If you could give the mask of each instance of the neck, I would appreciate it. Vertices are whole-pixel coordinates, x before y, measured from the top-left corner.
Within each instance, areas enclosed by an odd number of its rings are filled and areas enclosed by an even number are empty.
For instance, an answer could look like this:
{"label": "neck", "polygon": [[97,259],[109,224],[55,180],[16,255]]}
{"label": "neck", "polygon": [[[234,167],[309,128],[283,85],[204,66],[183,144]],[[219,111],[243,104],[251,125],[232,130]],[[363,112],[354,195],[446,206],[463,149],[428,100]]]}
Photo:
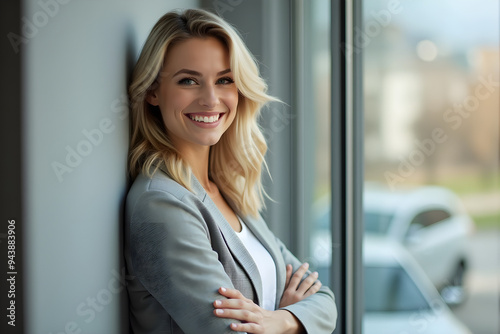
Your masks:
{"label": "neck", "polygon": [[191,168],[193,174],[203,187],[207,193],[213,192],[213,183],[209,179],[208,175],[209,163],[209,159],[210,147],[207,146],[199,147],[187,149],[182,150],[182,157]]}

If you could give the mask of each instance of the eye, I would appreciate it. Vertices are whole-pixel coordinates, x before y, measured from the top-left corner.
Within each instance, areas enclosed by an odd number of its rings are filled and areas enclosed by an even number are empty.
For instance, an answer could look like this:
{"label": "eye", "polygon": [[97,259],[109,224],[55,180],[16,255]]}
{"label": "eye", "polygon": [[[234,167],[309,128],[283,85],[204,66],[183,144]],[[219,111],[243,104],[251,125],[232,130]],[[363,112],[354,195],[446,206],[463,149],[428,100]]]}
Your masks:
{"label": "eye", "polygon": [[234,83],[234,80],[232,78],[228,77],[222,77],[224,78],[219,78],[216,83],[217,84],[227,85],[230,84]]}
{"label": "eye", "polygon": [[183,85],[188,86],[197,84],[197,82],[192,78],[184,78],[182,79],[177,82],[179,85]]}

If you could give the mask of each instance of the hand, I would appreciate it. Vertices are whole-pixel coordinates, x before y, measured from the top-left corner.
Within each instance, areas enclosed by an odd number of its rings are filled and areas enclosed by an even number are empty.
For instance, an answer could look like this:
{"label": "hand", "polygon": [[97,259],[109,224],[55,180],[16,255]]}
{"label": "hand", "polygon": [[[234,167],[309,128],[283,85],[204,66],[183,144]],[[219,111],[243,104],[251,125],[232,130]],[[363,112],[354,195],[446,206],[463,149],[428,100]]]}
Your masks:
{"label": "hand", "polygon": [[263,309],[257,305],[251,300],[244,297],[238,289],[219,288],[219,293],[229,299],[217,300],[213,304],[215,308],[214,313],[217,317],[224,318],[228,318],[241,321],[243,323],[232,323],[230,327],[235,331],[259,334],[268,333],[276,334],[279,333],[299,333],[303,331],[303,328],[299,321],[289,312],[284,310],[270,311]]}
{"label": "hand", "polygon": [[279,304],[279,308],[294,304],[318,292],[322,285],[318,278],[318,273],[314,272],[310,274],[301,282],[309,267],[309,263],[304,263],[299,268],[292,276],[293,267],[289,263],[286,268],[286,281],[285,290]]}

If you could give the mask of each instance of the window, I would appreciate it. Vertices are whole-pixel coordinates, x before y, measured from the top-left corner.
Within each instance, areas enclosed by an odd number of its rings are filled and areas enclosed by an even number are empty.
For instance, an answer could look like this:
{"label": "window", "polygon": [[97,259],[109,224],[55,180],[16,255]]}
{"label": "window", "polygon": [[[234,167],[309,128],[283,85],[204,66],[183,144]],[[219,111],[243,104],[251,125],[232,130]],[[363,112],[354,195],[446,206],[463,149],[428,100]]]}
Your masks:
{"label": "window", "polygon": [[364,288],[365,312],[404,312],[417,311],[430,308],[428,303],[414,282],[404,269],[400,267],[384,266],[365,266],[365,278]]}
{"label": "window", "polygon": [[[479,2],[473,0],[411,1],[370,0],[363,2],[363,24],[354,28],[355,51],[363,53],[364,149],[364,179],[367,184],[377,183],[387,193],[409,199],[397,205],[399,212],[411,212],[410,206],[427,208],[414,216],[406,215],[412,221],[409,228],[392,237],[403,244],[425,275],[411,278],[420,281],[426,281],[451,305],[456,305],[449,314],[452,322],[460,322],[474,333],[498,332],[498,286],[497,281],[499,256],[484,255],[484,249],[496,249],[499,241],[500,199],[499,181],[500,69],[500,3],[495,0],[486,0]],[[365,302],[368,310],[391,298],[391,292],[378,289],[369,283],[381,274],[365,268]],[[365,214],[365,231],[375,231],[382,226],[377,219]],[[411,321],[406,321],[407,327],[401,327],[398,332],[418,332],[418,326],[411,326]],[[442,202],[449,202],[453,215],[441,206]],[[444,333],[457,333],[455,329],[440,329]],[[368,322],[365,331],[369,334],[373,329]],[[379,198],[379,206],[386,204]],[[427,319],[426,326],[434,325]]]}
{"label": "window", "polygon": [[365,233],[371,233],[383,235],[386,234],[390,226],[391,222],[393,218],[393,215],[370,211],[365,210],[364,215],[364,219]]}
{"label": "window", "polygon": [[301,50],[303,74],[303,83],[301,87],[303,94],[303,100],[302,104],[297,112],[303,115],[304,124],[302,130],[304,141],[303,145],[304,167],[304,205],[305,217],[304,222],[309,238],[308,258],[313,268],[319,272],[321,279],[326,284],[330,286],[331,241],[331,216],[330,159],[331,155],[330,134],[330,83],[331,79],[330,68],[330,50],[329,46],[330,26],[329,18],[330,6],[329,0],[315,0],[313,1],[304,1],[296,10],[296,15],[302,15],[304,20],[303,35],[308,37],[303,39],[305,51]]}
{"label": "window", "polygon": [[[273,179],[265,185],[275,202],[269,201],[265,217],[272,230],[303,260],[309,261],[336,293],[339,316],[336,333],[354,334],[363,332],[363,298],[378,298],[383,290],[371,290],[370,278],[392,274],[363,269],[361,248],[365,232],[383,234],[388,232],[396,214],[379,202],[364,208],[362,194],[365,182],[383,187],[388,195],[398,200],[399,190],[432,186],[446,189],[458,195],[466,210],[457,219],[453,208],[454,233],[446,233],[447,224],[432,224],[450,217],[435,204],[425,200],[425,207],[435,209],[416,218],[415,223],[436,226],[433,240],[426,240],[436,249],[431,251],[422,243],[412,244],[415,257],[422,261],[440,259],[429,263],[431,281],[468,282],[471,286],[452,285],[447,291],[462,297],[466,287],[472,293],[478,281],[464,279],[464,268],[477,268],[476,264],[489,263],[477,273],[494,283],[498,274],[493,267],[500,259],[489,256],[487,261],[474,261],[483,257],[481,250],[470,253],[462,247],[464,239],[479,244],[487,241],[493,249],[499,233],[486,233],[487,229],[497,229],[500,218],[498,180],[499,174],[499,59],[498,0],[452,0],[434,1],[430,0],[276,1],[227,1],[223,15],[237,26],[261,64],[261,71],[269,84],[270,92],[287,103],[263,115],[262,124],[269,143],[268,161]],[[496,305],[483,310],[471,309],[468,302],[453,310],[455,318],[468,325],[480,317],[483,328],[470,328],[474,332],[498,332],[498,290],[488,284],[488,305]],[[403,240],[411,217],[408,213],[404,226],[396,234]],[[368,309],[385,300],[381,295],[379,300],[365,300]],[[480,301],[471,293],[467,301]],[[212,7],[214,1],[202,1]],[[474,234],[473,220],[478,233]],[[460,253],[467,257],[454,257]]]}

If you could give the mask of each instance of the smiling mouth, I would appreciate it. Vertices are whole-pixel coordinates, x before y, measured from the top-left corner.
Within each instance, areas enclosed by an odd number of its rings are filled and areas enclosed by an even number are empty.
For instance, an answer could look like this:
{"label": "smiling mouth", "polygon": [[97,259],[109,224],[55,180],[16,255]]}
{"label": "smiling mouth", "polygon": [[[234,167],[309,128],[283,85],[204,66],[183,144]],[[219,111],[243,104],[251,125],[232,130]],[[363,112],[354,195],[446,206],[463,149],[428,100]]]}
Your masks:
{"label": "smiling mouth", "polygon": [[224,115],[225,114],[222,113],[218,114],[210,116],[203,116],[192,114],[188,114],[187,116],[192,120],[201,123],[213,123],[217,122],[222,115]]}

